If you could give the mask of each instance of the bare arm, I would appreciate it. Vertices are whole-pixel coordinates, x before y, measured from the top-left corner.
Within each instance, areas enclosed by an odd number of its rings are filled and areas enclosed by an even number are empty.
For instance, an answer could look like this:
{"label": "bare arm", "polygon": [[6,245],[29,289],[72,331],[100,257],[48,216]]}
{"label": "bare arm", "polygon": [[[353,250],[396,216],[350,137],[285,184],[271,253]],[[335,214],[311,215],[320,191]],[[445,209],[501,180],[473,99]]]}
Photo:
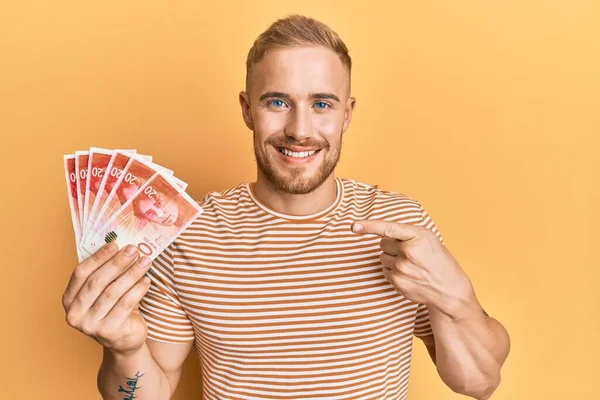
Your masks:
{"label": "bare arm", "polygon": [[507,331],[498,321],[488,316],[473,298],[474,303],[463,305],[462,311],[450,316],[433,307],[429,308],[430,320],[434,335],[422,337],[442,379],[455,392],[470,396],[480,400],[488,399],[499,385],[501,379],[500,370],[509,353],[510,347],[510,341]]}
{"label": "bare arm", "polygon": [[192,342],[184,344],[170,344],[149,340],[137,351],[127,354],[120,354],[105,348],[103,360],[98,373],[98,388],[104,400],[121,400],[129,395],[146,399],[170,399],[176,389],[181,373],[182,366],[192,346]]}
{"label": "bare arm", "polygon": [[192,346],[192,342],[183,345],[162,343],[147,339],[147,326],[139,311],[139,303],[150,287],[150,279],[144,276],[150,267],[150,260],[146,257],[138,258],[138,252],[135,246],[128,246],[120,251],[114,242],[102,248],[75,268],[63,297],[67,323],[71,326],[100,343],[104,348],[104,356],[98,375],[98,388],[104,399],[132,399],[141,397],[147,399],[170,399],[178,382],[183,363]]}
{"label": "bare arm", "polygon": [[[485,314],[476,298],[472,284],[456,259],[448,250],[435,230],[435,225],[429,221],[428,227],[380,220],[364,220],[353,223],[353,231],[362,234],[376,234],[382,237],[380,241],[382,272],[386,279],[405,297],[417,303],[428,305],[433,337],[425,340],[430,342],[434,339],[434,348],[430,345],[428,349],[443,381],[454,391],[483,400],[489,398],[500,382],[500,368],[509,354],[510,344],[508,333],[499,322]],[[423,225],[429,220],[422,208]]]}

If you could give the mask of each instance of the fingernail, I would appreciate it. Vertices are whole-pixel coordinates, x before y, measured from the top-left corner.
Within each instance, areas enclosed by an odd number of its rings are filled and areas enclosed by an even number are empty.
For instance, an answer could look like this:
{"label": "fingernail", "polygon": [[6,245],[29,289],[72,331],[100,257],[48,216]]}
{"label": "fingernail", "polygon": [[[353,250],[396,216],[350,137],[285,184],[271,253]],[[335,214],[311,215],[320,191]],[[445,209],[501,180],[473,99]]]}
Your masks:
{"label": "fingernail", "polygon": [[128,256],[132,256],[137,253],[137,249],[136,247],[132,245],[128,245],[126,249],[125,250],[125,254]]}
{"label": "fingernail", "polygon": [[143,257],[139,262],[139,266],[140,268],[144,268],[148,266],[149,265],[151,260],[147,257]]}
{"label": "fingernail", "polygon": [[361,232],[363,230],[363,226],[361,224],[355,223],[352,228],[353,232]]}

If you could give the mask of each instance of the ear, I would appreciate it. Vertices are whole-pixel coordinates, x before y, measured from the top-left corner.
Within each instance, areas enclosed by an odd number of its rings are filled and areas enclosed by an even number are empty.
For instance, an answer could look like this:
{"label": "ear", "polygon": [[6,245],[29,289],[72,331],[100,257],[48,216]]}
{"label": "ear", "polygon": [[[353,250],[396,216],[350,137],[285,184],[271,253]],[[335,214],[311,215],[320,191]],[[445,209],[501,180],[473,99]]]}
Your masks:
{"label": "ear", "polygon": [[347,130],[350,124],[352,117],[353,112],[356,106],[356,101],[355,97],[349,97],[346,103],[345,108],[344,121],[343,123],[342,134]]}
{"label": "ear", "polygon": [[250,106],[249,96],[247,92],[241,91],[239,95],[239,101],[241,108],[243,118],[246,125],[250,130],[254,131],[252,118]]}

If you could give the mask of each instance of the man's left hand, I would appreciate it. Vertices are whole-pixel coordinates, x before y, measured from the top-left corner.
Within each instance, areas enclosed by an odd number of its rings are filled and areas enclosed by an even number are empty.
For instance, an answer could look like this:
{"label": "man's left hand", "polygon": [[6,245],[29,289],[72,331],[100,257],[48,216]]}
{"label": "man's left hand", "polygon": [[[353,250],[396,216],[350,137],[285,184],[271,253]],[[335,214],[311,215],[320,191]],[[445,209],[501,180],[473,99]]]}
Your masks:
{"label": "man's left hand", "polygon": [[363,220],[352,223],[352,232],[359,234],[375,234],[381,236],[380,246],[383,252],[380,257],[384,275],[400,294],[412,301],[435,307],[453,319],[459,319],[463,313],[469,312],[474,301],[474,291],[469,279],[462,269],[457,261],[441,242],[433,232],[424,227],[381,220]]}

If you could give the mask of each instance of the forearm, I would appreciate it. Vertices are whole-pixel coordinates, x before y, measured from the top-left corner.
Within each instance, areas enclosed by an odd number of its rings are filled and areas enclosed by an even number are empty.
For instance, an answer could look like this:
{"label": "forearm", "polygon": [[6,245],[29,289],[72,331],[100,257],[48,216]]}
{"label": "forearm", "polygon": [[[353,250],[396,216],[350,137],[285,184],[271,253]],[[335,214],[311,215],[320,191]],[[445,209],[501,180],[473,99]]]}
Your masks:
{"label": "forearm", "polygon": [[170,384],[166,375],[153,359],[148,347],[145,343],[142,348],[135,353],[124,355],[114,353],[104,347],[103,360],[98,375],[98,388],[104,400],[116,400],[140,398],[156,400],[165,400],[170,399],[172,394]]}
{"label": "forearm", "polygon": [[485,399],[489,398],[500,382],[500,369],[508,354],[510,345],[508,334],[502,325],[496,320],[485,315],[478,303],[475,301],[464,308],[470,310],[463,316],[456,318],[431,306],[429,310],[431,324],[435,339],[436,365],[439,374],[443,381],[455,391],[479,399]]}

